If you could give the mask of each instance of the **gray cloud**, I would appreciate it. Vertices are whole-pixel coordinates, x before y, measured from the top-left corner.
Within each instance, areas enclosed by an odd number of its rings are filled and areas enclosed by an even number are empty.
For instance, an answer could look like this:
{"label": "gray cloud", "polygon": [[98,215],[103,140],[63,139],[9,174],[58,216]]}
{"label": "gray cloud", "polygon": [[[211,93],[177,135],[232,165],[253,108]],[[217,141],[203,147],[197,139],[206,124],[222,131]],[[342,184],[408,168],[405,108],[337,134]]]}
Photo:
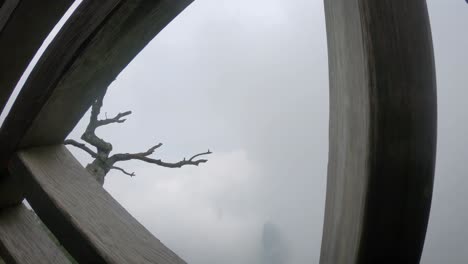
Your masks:
{"label": "gray cloud", "polygon": [[467,174],[468,142],[468,133],[466,104],[468,77],[467,73],[468,65],[468,37],[466,30],[468,23],[468,6],[465,1],[449,1],[429,0],[428,3],[433,35],[436,63],[438,91],[438,144],[436,174],[431,214],[423,256],[422,263],[432,264],[441,263],[465,263],[468,259],[468,246],[466,242],[468,238],[468,232],[464,225],[468,222],[468,207],[466,189],[468,182]]}
{"label": "gray cloud", "polygon": [[[190,263],[261,264],[262,248],[262,230],[265,223],[271,220],[288,247],[288,264],[318,263],[324,207],[328,138],[328,80],[324,17],[322,1],[259,0],[255,1],[197,0],[150,43],[113,84],[105,102],[105,109],[109,114],[129,109],[135,112],[124,125],[102,129],[100,133],[114,143],[116,151],[138,151],[158,142],[166,143],[157,154],[170,161],[209,148],[215,151],[209,163],[199,168],[186,168],[178,170],[163,169],[135,162],[125,165],[138,174],[134,179],[114,172],[106,181],[106,188],[132,213],[163,241]],[[468,38],[464,33],[468,24],[468,7],[464,1],[428,0],[432,25],[438,78],[439,124],[438,154],[433,204],[422,263],[464,263],[468,257],[466,228],[468,205],[465,201],[468,182],[466,165],[468,133],[466,103],[467,94]],[[87,121],[87,115],[72,134],[77,137]],[[74,151],[84,163],[87,159],[85,154]]]}
{"label": "gray cloud", "polygon": [[[190,263],[259,264],[262,256],[262,232],[264,224],[269,221],[275,226],[288,246],[289,258],[286,263],[301,264],[311,261],[318,262],[323,219],[328,141],[328,77],[324,18],[322,2],[316,1],[227,1],[201,0],[195,2],[150,43],[112,85],[103,107],[110,115],[130,108],[134,113],[124,125],[102,129],[99,133],[114,143],[116,151],[138,151],[160,141],[166,144],[158,153],[166,159],[173,160],[211,147],[215,152],[208,164],[197,168],[186,168],[179,170],[162,169],[139,163],[131,163],[125,166],[136,171],[137,177],[130,179],[126,176],[115,173],[108,177],[106,188],[131,212],[164,242]],[[87,121],[87,115],[72,134],[77,138]],[[87,156],[74,150],[85,163]]]}
{"label": "gray cloud", "polygon": [[[174,160],[211,147],[215,152],[208,163],[198,168],[166,169],[135,162],[123,166],[138,173],[134,179],[114,172],[109,176],[105,187],[153,233],[190,263],[259,264],[265,251],[262,239],[265,223],[271,223],[285,245],[288,264],[318,263],[324,207],[328,138],[328,80],[323,1],[285,0],[228,1],[224,0],[197,0],[156,37],[119,77],[106,98],[104,111],[110,114],[129,109],[135,112],[125,124],[102,129],[98,132],[113,143],[116,151],[140,151],[157,142],[166,143],[158,154],[165,159]],[[438,151],[433,203],[422,263],[465,263],[468,258],[467,237],[468,205],[465,201],[468,183],[466,162],[468,139],[466,100],[467,96],[468,36],[464,33],[468,25],[468,6],[463,0],[453,1],[428,0],[436,59],[439,104]],[[70,136],[77,139],[87,122],[87,114]],[[71,149],[83,164],[90,161],[86,154]],[[37,59],[37,55],[18,85],[14,98]],[[64,19],[45,42],[49,43]],[[37,53],[42,54],[47,44]]]}

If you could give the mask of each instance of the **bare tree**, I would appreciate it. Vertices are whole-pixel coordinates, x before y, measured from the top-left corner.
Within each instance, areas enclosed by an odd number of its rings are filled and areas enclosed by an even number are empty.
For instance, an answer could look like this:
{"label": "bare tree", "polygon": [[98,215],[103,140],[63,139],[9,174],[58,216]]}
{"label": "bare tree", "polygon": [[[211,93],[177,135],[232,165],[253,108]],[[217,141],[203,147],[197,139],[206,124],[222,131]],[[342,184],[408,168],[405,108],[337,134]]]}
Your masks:
{"label": "bare tree", "polygon": [[112,168],[132,177],[135,176],[135,172],[128,172],[120,167],[116,166],[117,163],[132,160],[138,160],[164,167],[171,168],[179,168],[188,165],[193,165],[197,166],[201,163],[207,162],[207,159],[200,159],[201,156],[207,155],[213,153],[209,150],[206,152],[195,154],[191,158],[182,160],[177,162],[165,162],[160,159],[156,159],[149,157],[154,151],[162,146],[162,142],[153,146],[144,152],[136,153],[121,153],[110,155],[113,148],[111,143],[107,142],[96,135],[96,129],[102,126],[117,123],[122,123],[126,121],[125,117],[131,114],[131,110],[122,113],[118,113],[115,117],[102,119],[98,119],[103,103],[103,99],[106,92],[104,91],[94,102],[91,109],[91,114],[89,123],[84,133],[82,134],[81,139],[96,148],[96,152],[84,144],[72,139],[65,140],[63,144],[75,146],[88,153],[94,160],[85,167],[89,173],[94,176],[101,185],[103,185],[105,177]]}

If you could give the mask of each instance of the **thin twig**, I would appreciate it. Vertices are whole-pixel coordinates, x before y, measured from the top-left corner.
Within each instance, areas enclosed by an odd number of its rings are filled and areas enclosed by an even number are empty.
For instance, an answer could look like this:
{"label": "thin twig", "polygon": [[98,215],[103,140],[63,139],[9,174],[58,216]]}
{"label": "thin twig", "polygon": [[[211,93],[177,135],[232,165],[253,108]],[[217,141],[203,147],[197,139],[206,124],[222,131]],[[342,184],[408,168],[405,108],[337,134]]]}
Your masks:
{"label": "thin twig", "polygon": [[135,173],[133,172],[130,173],[126,171],[122,168],[114,166],[112,166],[111,169],[119,170],[120,171],[125,174],[131,176],[129,177],[134,177],[135,175]]}
{"label": "thin twig", "polygon": [[126,121],[126,119],[122,119],[122,118],[131,114],[133,112],[129,111],[125,111],[127,112],[119,113],[114,117],[112,118],[108,118],[101,120],[97,120],[96,123],[96,128],[102,126],[107,125],[113,123],[122,123]]}

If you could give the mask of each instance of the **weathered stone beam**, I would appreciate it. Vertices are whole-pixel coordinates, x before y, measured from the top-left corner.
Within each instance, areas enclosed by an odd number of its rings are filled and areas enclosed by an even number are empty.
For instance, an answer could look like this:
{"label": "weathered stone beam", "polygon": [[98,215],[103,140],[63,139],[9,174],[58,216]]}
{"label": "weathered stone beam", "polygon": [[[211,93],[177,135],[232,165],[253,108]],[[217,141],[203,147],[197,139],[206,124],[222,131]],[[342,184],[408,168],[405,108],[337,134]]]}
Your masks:
{"label": "weathered stone beam", "polygon": [[401,1],[397,0],[325,0],[325,6],[329,57],[330,95],[329,158],[326,206],[320,264],[358,263],[418,263],[422,252],[429,215],[432,193],[436,148],[436,88],[432,41],[426,4],[424,0]]}

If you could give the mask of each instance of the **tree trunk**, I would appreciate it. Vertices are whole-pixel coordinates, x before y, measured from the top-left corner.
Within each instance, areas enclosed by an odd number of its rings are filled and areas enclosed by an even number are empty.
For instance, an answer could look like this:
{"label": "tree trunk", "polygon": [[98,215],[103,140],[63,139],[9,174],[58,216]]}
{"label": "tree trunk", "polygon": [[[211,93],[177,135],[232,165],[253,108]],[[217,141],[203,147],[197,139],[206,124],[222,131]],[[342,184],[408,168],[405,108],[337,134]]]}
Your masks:
{"label": "tree trunk", "polygon": [[94,177],[95,177],[98,182],[102,185],[104,184],[105,177],[108,171],[109,171],[103,163],[97,159],[90,163],[86,166],[86,170]]}

